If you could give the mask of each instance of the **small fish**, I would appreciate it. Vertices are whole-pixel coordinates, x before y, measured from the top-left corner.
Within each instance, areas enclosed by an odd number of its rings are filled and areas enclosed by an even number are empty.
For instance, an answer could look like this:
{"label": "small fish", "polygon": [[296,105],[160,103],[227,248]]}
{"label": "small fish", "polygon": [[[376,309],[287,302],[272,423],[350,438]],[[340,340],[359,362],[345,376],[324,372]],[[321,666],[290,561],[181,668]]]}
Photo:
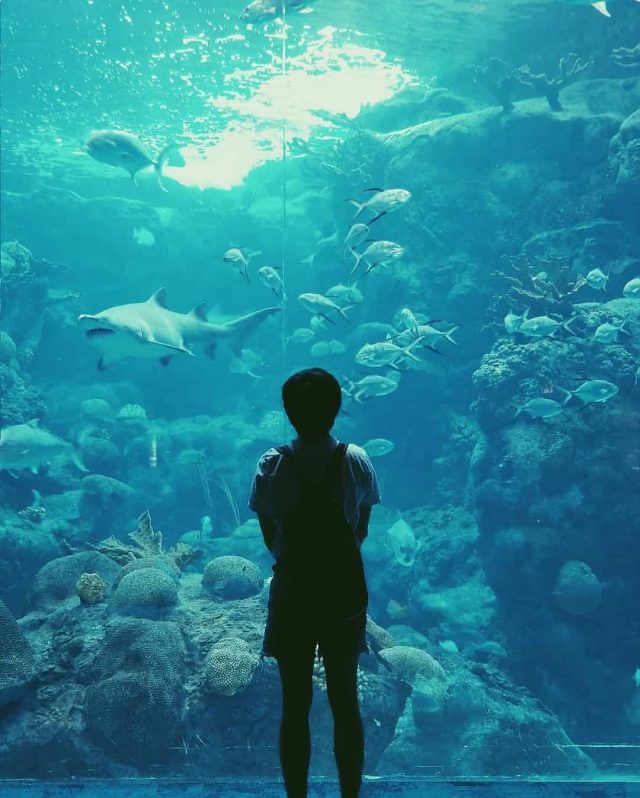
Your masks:
{"label": "small fish", "polygon": [[152,247],[155,243],[155,237],[152,232],[147,229],[143,227],[144,228],[133,228],[133,238],[135,242],[142,246],[148,247]]}
{"label": "small fish", "polygon": [[629,334],[627,330],[623,328],[626,322],[627,321],[623,320],[618,324],[606,322],[599,325],[596,329],[591,339],[593,341],[599,343],[614,343],[618,341],[618,336],[620,332]]}
{"label": "small fish", "polygon": [[355,256],[355,262],[350,274],[354,274],[358,269],[361,261],[364,261],[367,267],[363,275],[366,275],[376,267],[387,262],[401,258],[405,254],[405,249],[400,245],[390,241],[381,240],[379,241],[373,241],[362,253],[352,252]]}
{"label": "small fish", "polygon": [[284,299],[284,289],[283,282],[275,267],[266,266],[258,269],[258,274],[263,283],[272,290],[276,297],[280,300]]}
{"label": "small fish", "polygon": [[397,368],[396,363],[401,357],[408,357],[417,361],[421,360],[411,351],[422,339],[418,338],[408,346],[404,347],[399,346],[391,341],[363,345],[358,351],[355,356],[355,362],[366,367],[376,368],[387,365],[393,368]]}
{"label": "small fish", "polygon": [[432,326],[435,321],[431,323],[419,324],[415,330],[406,330],[398,334],[393,335],[389,334],[386,340],[391,340],[404,347],[415,340],[416,334],[423,343],[423,347],[427,348],[439,354],[443,354],[435,345],[443,339],[454,345],[458,345],[453,337],[453,333],[459,329],[459,325],[455,325],[448,330],[442,331]]}
{"label": "small fish", "polygon": [[347,250],[354,249],[368,237],[369,233],[369,225],[362,223],[355,223],[350,228],[344,241],[342,258],[343,256],[343,260]]}
{"label": "small fish", "polygon": [[415,534],[412,528],[407,522],[401,518],[389,528],[387,535],[387,547],[392,551],[396,563],[404,567],[413,567],[417,554],[421,548],[416,539]]}
{"label": "small fish", "polygon": [[254,372],[266,365],[260,356],[251,349],[246,348],[241,350],[239,355],[232,360],[229,366],[231,373],[242,374],[246,374],[254,378],[258,379],[262,376]]}
{"label": "small fish", "polygon": [[520,331],[520,327],[528,318],[529,311],[528,307],[522,315],[517,315],[510,310],[504,318],[504,327],[508,334],[514,334]]}
{"label": "small fish", "polygon": [[339,284],[329,289],[329,290],[324,294],[338,304],[345,305],[350,305],[361,304],[364,300],[362,292],[356,287],[357,281],[352,285]]}
{"label": "small fish", "polygon": [[346,321],[350,321],[344,309],[339,306],[330,299],[320,294],[312,293],[302,293],[298,298],[303,307],[310,312],[320,316],[331,323],[335,323],[327,314],[334,311],[343,317]]}
{"label": "small fish", "polygon": [[55,435],[39,425],[39,420],[34,419],[26,423],[13,425],[6,427],[0,431],[0,469],[15,470],[28,469],[37,474],[40,466],[57,456],[63,455],[71,459],[78,469],[86,472],[87,470],[72,444]]}
{"label": "small fish", "polygon": [[406,330],[411,332],[415,336],[417,337],[418,333],[417,334],[418,323],[415,316],[412,311],[408,308],[404,308],[400,313],[400,317],[403,324]]}
{"label": "small fish", "polygon": [[564,407],[571,397],[569,395],[561,402],[545,397],[532,398],[523,405],[518,407],[514,419],[524,412],[528,414],[531,418],[543,418],[541,419],[551,418],[561,413],[564,409]]}
{"label": "small fish", "polygon": [[552,337],[559,329],[563,328],[572,335],[576,333],[570,328],[570,324],[578,317],[574,316],[565,322],[555,320],[546,315],[531,318],[524,321],[520,326],[518,332],[529,337],[535,338]]}
{"label": "small fish", "polygon": [[389,189],[371,188],[365,190],[368,192],[374,192],[372,197],[364,203],[359,202],[354,199],[348,199],[347,201],[354,205],[357,209],[354,219],[367,209],[375,214],[368,224],[370,225],[388,213],[395,211],[411,199],[411,193],[404,189]]}
{"label": "small fish", "polygon": [[296,328],[293,332],[287,339],[287,343],[298,344],[302,344],[310,342],[315,336],[315,332],[311,329],[307,328]]}
{"label": "small fish", "polygon": [[586,277],[586,282],[592,289],[599,290],[606,292],[606,286],[609,279],[609,275],[605,274],[601,269],[597,268],[590,271],[589,272]]}
{"label": "small fish", "polygon": [[146,153],[142,144],[136,136],[126,131],[108,129],[97,131],[91,134],[85,145],[86,152],[97,161],[125,169],[130,174],[135,185],[137,185],[136,178],[138,172],[150,166],[154,168],[159,186],[163,192],[167,190],[162,181],[162,168],[176,149],[174,145],[169,145],[162,150],[156,162]]}
{"label": "small fish", "polygon": [[392,441],[382,438],[372,439],[366,442],[362,447],[370,457],[380,457],[392,452],[395,448],[395,445]]}
{"label": "small fish", "polygon": [[567,397],[564,402],[569,400],[572,395],[578,397],[584,404],[584,406],[595,403],[604,403],[619,393],[618,386],[606,380],[595,379],[585,381],[576,389],[572,391],[566,390],[559,388]]}
{"label": "small fish", "polygon": [[221,260],[234,264],[238,269],[238,271],[248,285],[250,281],[248,273],[248,265],[251,258],[260,253],[255,251],[247,251],[246,256],[242,248],[231,248],[224,253]]}
{"label": "small fish", "polygon": [[310,327],[312,332],[317,333],[327,329],[328,324],[328,320],[323,316],[316,314],[311,317],[310,322]]}
{"label": "small fish", "polygon": [[640,299],[640,277],[636,277],[627,282],[623,289],[623,296],[627,298],[636,298]]}
{"label": "small fish", "polygon": [[341,342],[336,340],[330,341],[321,341],[314,343],[310,349],[310,354],[315,357],[324,357],[332,355],[339,355],[347,351],[345,345]]}
{"label": "small fish", "polygon": [[[362,404],[364,400],[369,398],[386,396],[396,391],[399,386],[399,379],[380,375],[369,375],[357,381],[349,381],[346,387],[345,392],[358,403]],[[396,377],[401,376],[397,373]]]}

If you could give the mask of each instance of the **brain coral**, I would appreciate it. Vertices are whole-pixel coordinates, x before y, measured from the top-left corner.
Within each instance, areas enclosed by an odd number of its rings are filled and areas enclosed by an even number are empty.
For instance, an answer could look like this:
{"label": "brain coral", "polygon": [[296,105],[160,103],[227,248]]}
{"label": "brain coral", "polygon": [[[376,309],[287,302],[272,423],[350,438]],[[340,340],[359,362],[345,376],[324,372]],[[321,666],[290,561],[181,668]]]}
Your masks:
{"label": "brain coral", "polygon": [[176,582],[180,580],[180,570],[170,556],[163,555],[157,556],[148,556],[133,560],[124,566],[116,578],[115,583],[116,585],[128,574],[138,570],[149,568],[154,568],[164,573]]}
{"label": "brain coral", "polygon": [[446,674],[438,662],[430,655],[421,649],[409,646],[398,645],[380,650],[379,655],[395,674],[395,675],[415,688],[422,689],[432,681],[446,682]]}
{"label": "brain coral", "polygon": [[82,573],[76,584],[76,592],[80,598],[81,603],[89,605],[99,603],[105,600],[108,592],[108,585],[97,573]]}
{"label": "brain coral", "polygon": [[206,690],[213,693],[228,696],[234,696],[244,691],[250,683],[256,668],[260,660],[259,656],[253,652],[247,642],[239,638],[229,637],[218,641],[209,652],[205,662],[203,683]]}
{"label": "brain coral", "polygon": [[572,615],[578,616],[586,614],[594,610],[599,606],[602,595],[602,588],[599,580],[586,562],[578,561],[568,561],[563,565],[558,574],[554,591],[553,597],[558,607]]}
{"label": "brain coral", "polygon": [[135,618],[119,618],[110,623],[106,630],[101,649],[95,661],[95,673],[87,693],[86,720],[89,733],[110,755],[125,761],[140,764],[161,760],[179,737],[185,695],[183,687],[186,669],[186,649],[179,627],[172,622]]}
{"label": "brain coral", "polygon": [[55,559],[47,563],[39,570],[34,579],[31,592],[31,603],[33,607],[41,608],[53,603],[57,603],[75,594],[76,584],[83,573],[96,573],[110,585],[120,568],[114,561],[99,552],[86,551]]}
{"label": "brain coral", "polygon": [[4,603],[0,598],[0,707],[16,700],[24,690],[32,673],[33,663],[31,650],[18,624]]}
{"label": "brain coral", "polygon": [[203,576],[202,583],[213,593],[224,598],[237,599],[255,595],[261,591],[263,586],[263,579],[259,568],[250,561],[241,557],[231,555],[215,558],[206,565]]}
{"label": "brain coral", "polygon": [[165,573],[155,568],[144,568],[131,572],[122,578],[118,585],[114,597],[114,605],[123,611],[132,612],[161,609],[171,607],[177,603],[178,595],[176,582]]}

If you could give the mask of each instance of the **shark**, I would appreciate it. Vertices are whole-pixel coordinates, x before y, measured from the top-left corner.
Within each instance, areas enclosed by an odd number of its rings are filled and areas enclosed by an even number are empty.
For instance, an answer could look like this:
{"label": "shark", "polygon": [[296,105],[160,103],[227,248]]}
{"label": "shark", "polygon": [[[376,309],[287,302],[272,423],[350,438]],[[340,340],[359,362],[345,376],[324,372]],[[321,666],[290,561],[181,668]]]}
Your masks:
{"label": "shark", "polygon": [[10,471],[28,469],[37,474],[40,466],[58,456],[62,455],[70,459],[81,470],[86,472],[87,469],[72,444],[55,435],[40,425],[38,418],[31,421],[6,427],[0,431],[0,470],[6,469]]}
{"label": "shark", "polygon": [[113,363],[128,357],[156,359],[166,367],[173,357],[194,356],[197,348],[203,349],[206,356],[214,358],[219,340],[228,340],[235,354],[241,357],[242,347],[247,337],[265,320],[272,315],[281,311],[281,307],[268,307],[224,323],[213,323],[208,320],[205,302],[198,304],[189,313],[180,313],[167,308],[165,288],[161,288],[143,302],[115,306],[94,314],[81,314],[78,318],[79,325],[84,329],[87,340],[98,348],[101,354],[98,364],[98,370],[104,370]]}

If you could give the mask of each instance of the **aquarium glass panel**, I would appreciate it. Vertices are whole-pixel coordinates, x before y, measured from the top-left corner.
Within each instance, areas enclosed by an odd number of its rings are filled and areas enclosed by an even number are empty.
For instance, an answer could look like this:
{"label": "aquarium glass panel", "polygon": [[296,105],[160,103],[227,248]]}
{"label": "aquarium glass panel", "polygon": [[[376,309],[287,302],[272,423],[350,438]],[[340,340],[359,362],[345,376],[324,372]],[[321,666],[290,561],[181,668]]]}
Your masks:
{"label": "aquarium glass panel", "polygon": [[[306,759],[306,713],[309,708],[312,779],[336,781],[335,745],[342,770],[358,772],[364,732],[364,779],[599,781],[640,779],[640,80],[640,4],[635,0],[394,0],[5,0],[2,5],[2,211],[0,313],[0,778],[50,780],[149,778],[212,782],[247,779],[260,786],[281,779],[281,718],[286,721],[298,764]],[[317,370],[291,383],[286,416],[280,392],[285,379],[308,368]]]}

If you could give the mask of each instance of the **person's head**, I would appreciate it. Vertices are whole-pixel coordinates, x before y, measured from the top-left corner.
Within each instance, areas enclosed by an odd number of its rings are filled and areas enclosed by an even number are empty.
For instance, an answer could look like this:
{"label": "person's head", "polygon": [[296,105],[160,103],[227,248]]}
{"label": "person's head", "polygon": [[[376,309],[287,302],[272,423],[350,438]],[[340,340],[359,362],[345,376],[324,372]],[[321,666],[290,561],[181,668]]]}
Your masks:
{"label": "person's head", "polygon": [[313,368],[297,372],[287,379],[282,388],[282,400],[287,417],[299,436],[309,438],[321,438],[330,431],[340,409],[342,396],[340,385],[333,375],[321,368]]}

